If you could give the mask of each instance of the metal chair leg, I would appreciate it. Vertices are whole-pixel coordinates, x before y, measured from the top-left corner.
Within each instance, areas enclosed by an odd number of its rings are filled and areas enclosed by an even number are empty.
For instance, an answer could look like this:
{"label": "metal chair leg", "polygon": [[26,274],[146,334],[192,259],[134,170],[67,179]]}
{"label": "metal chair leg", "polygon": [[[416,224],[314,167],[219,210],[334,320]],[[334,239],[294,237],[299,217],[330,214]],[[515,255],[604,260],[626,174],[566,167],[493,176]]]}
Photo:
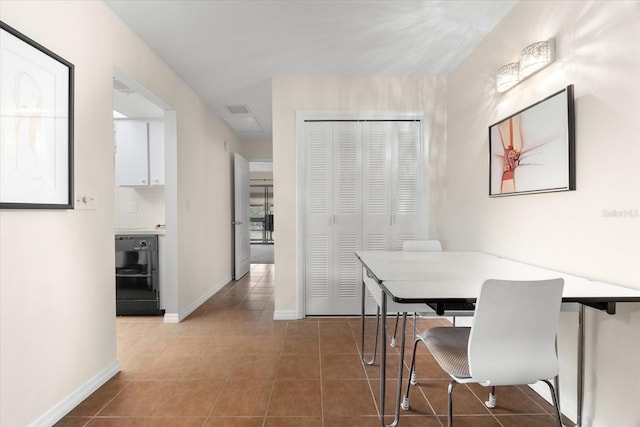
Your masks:
{"label": "metal chair leg", "polygon": [[394,331],[390,344],[391,347],[395,347],[396,345],[396,338],[398,325],[400,314],[401,313],[397,312],[396,315],[394,330]]}
{"label": "metal chair leg", "polygon": [[489,400],[485,402],[486,407],[489,408],[495,408],[496,404],[496,397],[495,390],[495,386],[492,386],[491,391],[489,394]]}
{"label": "metal chair leg", "polygon": [[407,385],[405,397],[404,395],[401,406],[403,410],[409,410],[409,398],[410,386],[415,383],[413,382],[415,366],[415,360],[417,348],[419,341],[420,340],[414,339],[414,346],[412,354],[412,358],[410,368],[410,380]]}
{"label": "metal chair leg", "polygon": [[558,404],[558,400],[556,394],[556,392],[553,386],[550,381],[546,380],[542,380],[546,383],[550,390],[552,397],[553,404],[558,423],[558,427],[563,427],[562,424],[562,420],[560,410]]}
{"label": "metal chair leg", "polygon": [[452,395],[454,387],[458,384],[455,380],[452,380],[449,385],[448,388],[448,427],[453,427],[453,395]]}

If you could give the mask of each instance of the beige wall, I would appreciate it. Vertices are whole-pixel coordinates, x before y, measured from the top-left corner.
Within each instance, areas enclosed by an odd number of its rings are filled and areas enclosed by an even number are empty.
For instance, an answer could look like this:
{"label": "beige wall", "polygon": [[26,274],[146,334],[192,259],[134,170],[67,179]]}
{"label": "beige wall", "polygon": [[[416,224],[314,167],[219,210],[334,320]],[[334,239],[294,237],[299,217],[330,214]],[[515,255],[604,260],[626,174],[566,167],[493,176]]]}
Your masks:
{"label": "beige wall", "polygon": [[296,176],[296,112],[311,111],[371,111],[424,112],[427,118],[431,187],[439,185],[439,176],[434,172],[443,168],[445,85],[444,78],[426,77],[326,77],[311,78],[274,78],[272,98],[273,112],[273,146],[275,205],[278,235],[275,244],[275,260],[277,268],[275,295],[276,316],[289,317],[298,312],[297,277],[298,273],[297,258],[297,197]]}
{"label": "beige wall", "polygon": [[[117,370],[115,328],[114,252],[113,244],[114,210],[112,79],[115,67],[130,76],[177,111],[177,156],[177,200],[173,200],[176,220],[173,232],[179,249],[177,280],[177,311],[185,312],[214,287],[231,277],[231,213],[230,156],[238,141],[225,124],[208,109],[199,98],[100,1],[20,1],[2,0],[0,19],[75,64],[75,194],[95,194],[96,210],[1,210],[0,218],[0,425],[11,427],[31,424],[51,425],[83,397],[87,391],[98,386]],[[225,139],[229,144],[229,152],[224,147]]]}
{"label": "beige wall", "polygon": [[[531,2],[519,2],[448,79],[447,138],[447,168],[439,198],[443,203],[438,220],[440,234],[448,248],[480,250],[590,278],[640,288],[640,147],[638,143],[640,100],[640,2]],[[488,126],[569,84],[575,84],[576,115],[577,191],[488,199]],[[620,303],[616,317],[588,309],[584,425],[632,427],[640,424],[640,363],[640,305]],[[495,72],[502,65],[513,60],[525,45],[552,37],[556,38],[557,62],[505,94],[495,93]],[[563,314],[560,344],[563,410],[575,413],[575,330],[576,314]],[[628,217],[607,217],[603,212],[613,210],[632,212]]]}
{"label": "beige wall", "polygon": [[263,141],[243,141],[238,144],[238,152],[244,157],[250,160],[263,160],[272,159],[272,140],[265,140]]}

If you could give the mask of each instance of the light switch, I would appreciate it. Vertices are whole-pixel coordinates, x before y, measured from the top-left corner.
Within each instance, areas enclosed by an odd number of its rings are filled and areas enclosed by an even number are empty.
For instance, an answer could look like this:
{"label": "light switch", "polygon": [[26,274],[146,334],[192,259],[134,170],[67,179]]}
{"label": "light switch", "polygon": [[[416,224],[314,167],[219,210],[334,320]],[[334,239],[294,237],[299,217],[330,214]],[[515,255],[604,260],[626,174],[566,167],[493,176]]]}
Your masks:
{"label": "light switch", "polygon": [[137,202],[133,201],[129,202],[127,202],[127,212],[130,213],[137,213],[138,211],[138,206]]}
{"label": "light switch", "polygon": [[96,208],[95,199],[94,195],[90,194],[80,194],[82,195],[77,195],[75,200],[74,207],[77,210],[95,210]]}

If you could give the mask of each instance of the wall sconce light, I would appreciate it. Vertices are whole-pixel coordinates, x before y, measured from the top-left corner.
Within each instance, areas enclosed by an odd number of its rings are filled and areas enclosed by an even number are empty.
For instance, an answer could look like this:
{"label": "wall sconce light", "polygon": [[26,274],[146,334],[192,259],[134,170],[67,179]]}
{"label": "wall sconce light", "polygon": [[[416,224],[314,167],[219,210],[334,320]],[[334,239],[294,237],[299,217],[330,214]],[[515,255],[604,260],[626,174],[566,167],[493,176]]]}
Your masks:
{"label": "wall sconce light", "polygon": [[497,86],[497,91],[502,93],[508,90],[519,83],[520,79],[520,62],[513,62],[515,63],[510,63],[503,66],[498,70],[496,78]]}
{"label": "wall sconce light", "polygon": [[555,60],[555,47],[554,38],[548,40],[534,43],[522,49],[519,62],[511,63],[504,65],[498,70],[496,78],[496,88],[499,93],[505,92],[524,80],[550,64]]}

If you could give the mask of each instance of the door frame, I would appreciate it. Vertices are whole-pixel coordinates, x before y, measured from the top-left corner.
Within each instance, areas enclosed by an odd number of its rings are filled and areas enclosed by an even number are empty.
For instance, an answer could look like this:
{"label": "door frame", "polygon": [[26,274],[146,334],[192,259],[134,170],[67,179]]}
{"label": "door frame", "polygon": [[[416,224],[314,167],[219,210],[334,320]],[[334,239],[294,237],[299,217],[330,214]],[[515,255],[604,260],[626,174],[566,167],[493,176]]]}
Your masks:
{"label": "door frame", "polygon": [[422,142],[422,163],[427,165],[425,179],[428,185],[419,185],[424,208],[425,224],[429,224],[429,188],[428,183],[429,137],[426,112],[422,111],[346,111],[342,110],[328,111],[296,111],[296,182],[297,186],[296,211],[296,255],[297,277],[296,283],[297,295],[297,319],[305,318],[306,310],[305,303],[306,299],[305,278],[305,258],[306,258],[304,237],[305,223],[305,197],[304,188],[306,151],[305,136],[305,122],[314,120],[323,121],[339,121],[406,120],[419,121],[420,125]]}

